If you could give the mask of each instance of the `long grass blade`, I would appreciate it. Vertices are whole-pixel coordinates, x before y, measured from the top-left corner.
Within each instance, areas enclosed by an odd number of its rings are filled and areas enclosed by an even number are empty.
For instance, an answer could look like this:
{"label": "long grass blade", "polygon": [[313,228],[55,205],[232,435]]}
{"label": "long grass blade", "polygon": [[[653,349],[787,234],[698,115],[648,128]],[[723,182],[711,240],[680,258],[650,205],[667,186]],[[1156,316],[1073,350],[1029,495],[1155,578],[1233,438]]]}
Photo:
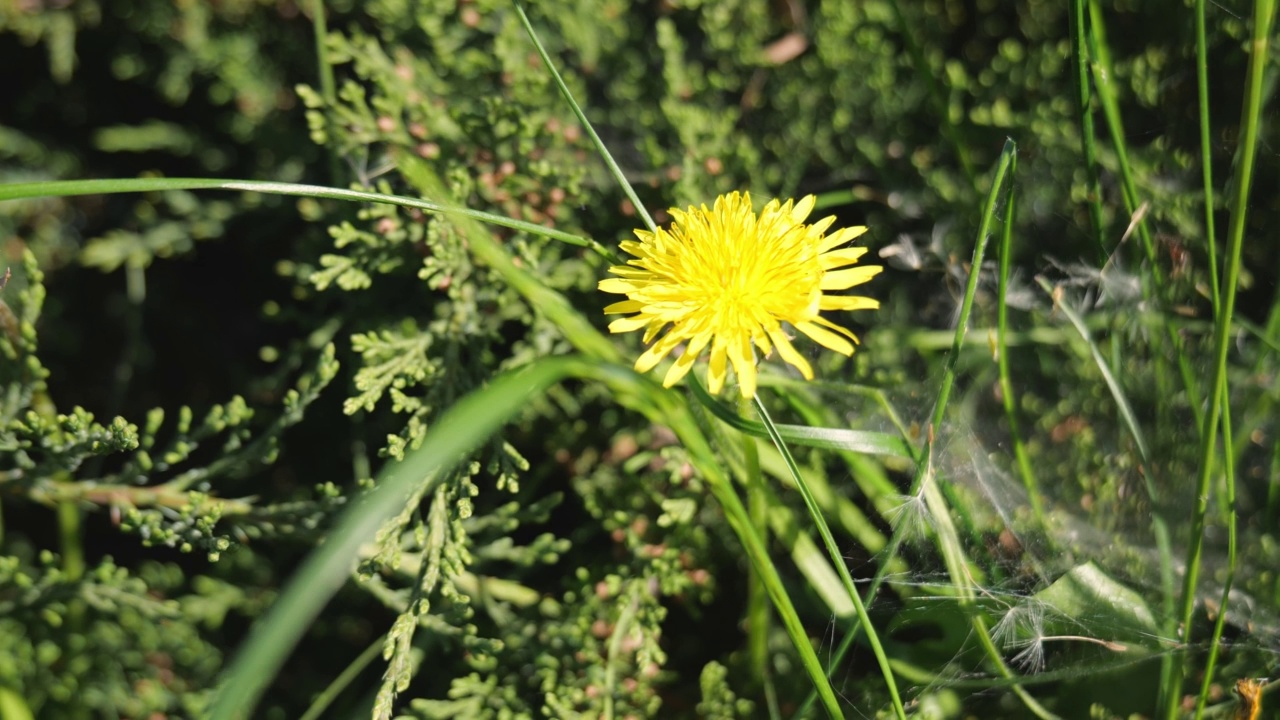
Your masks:
{"label": "long grass blade", "polygon": [[334,594],[347,582],[361,547],[372,538],[387,518],[398,512],[405,499],[422,483],[434,483],[510,418],[523,410],[529,400],[568,375],[585,373],[583,360],[568,358],[545,359],[498,377],[488,386],[470,394],[444,413],[425,438],[421,447],[398,463],[390,463],[380,472],[376,488],[342,514],[322,546],[312,552],[286,584],[278,600],[254,626],[229,667],[213,703],[209,717],[220,720],[249,716],[255,704],[306,630]]}
{"label": "long grass blade", "polygon": [[[1216,431],[1227,384],[1227,357],[1230,344],[1230,330],[1241,269],[1246,217],[1257,149],[1262,102],[1263,81],[1269,53],[1269,39],[1276,8],[1275,0],[1257,0],[1254,5],[1253,27],[1241,114],[1241,132],[1238,159],[1232,185],[1234,192],[1231,198],[1226,263],[1222,280],[1220,302],[1215,313],[1214,362],[1206,424],[1202,426],[1198,474],[1179,615],[1183,632],[1183,642],[1190,642],[1196,589],[1201,568],[1204,533],[1217,437]],[[1177,715],[1182,673],[1177,673],[1169,687],[1165,688],[1164,715],[1171,720]]]}
{"label": "long grass blade", "polygon": [[800,472],[786,444],[778,433],[763,403],[757,395],[754,399],[755,408],[775,447],[783,457],[799,490],[816,528],[829,554],[847,593],[854,606],[855,612],[878,664],[888,690],[895,714],[901,720],[906,720],[905,710],[886,654],[876,632],[871,624],[864,605],[843,560],[843,554],[836,544],[821,508]]}
{"label": "long grass blade", "polygon": [[0,201],[35,198],[180,190],[225,190],[385,204],[474,219],[491,224],[533,234],[575,246],[589,248],[611,262],[617,261],[612,252],[592,239],[500,215],[444,203],[415,198],[305,184],[246,180],[199,178],[138,178],[87,180],[51,181],[0,185]]}

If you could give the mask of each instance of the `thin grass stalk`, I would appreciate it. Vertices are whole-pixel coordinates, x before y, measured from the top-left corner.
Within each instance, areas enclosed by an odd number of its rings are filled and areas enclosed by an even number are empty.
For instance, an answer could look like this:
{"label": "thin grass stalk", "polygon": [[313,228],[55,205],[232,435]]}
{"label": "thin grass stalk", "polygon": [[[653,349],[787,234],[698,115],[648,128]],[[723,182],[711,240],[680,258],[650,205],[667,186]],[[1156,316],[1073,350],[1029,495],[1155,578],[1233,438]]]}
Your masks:
{"label": "thin grass stalk", "polygon": [[[1195,720],[1202,719],[1214,680],[1216,664],[1221,650],[1221,640],[1237,566],[1237,515],[1235,509],[1235,458],[1229,453],[1224,453],[1223,466],[1225,484],[1226,506],[1225,521],[1228,539],[1226,576],[1210,641],[1210,646],[1196,703]],[[1222,389],[1223,399],[1221,423],[1223,438],[1232,437],[1230,409],[1229,386]],[[1227,383],[1225,375],[1222,382]]]}
{"label": "thin grass stalk", "polygon": [[[753,570],[748,583],[747,610],[748,652],[752,668],[762,683],[768,683],[768,639],[770,627],[769,601],[766,590],[758,573]],[[740,438],[743,445],[744,475],[748,501],[747,506],[755,531],[767,547],[769,540],[768,501],[755,437],[741,432]],[[739,397],[739,413],[745,418],[751,411],[750,400]]]}
{"label": "thin grass stalk", "polygon": [[[1140,204],[1133,171],[1128,157],[1127,144],[1116,91],[1112,79],[1114,75],[1105,34],[1105,25],[1099,0],[1089,0],[1089,34],[1091,61],[1095,88],[1108,128],[1119,167],[1122,193],[1128,213],[1136,217],[1137,230],[1149,268],[1156,296],[1162,303],[1167,301],[1167,286],[1163,271],[1160,265],[1145,214],[1137,215]],[[1204,424],[1199,385],[1182,341],[1169,317],[1165,323],[1166,336],[1177,357],[1179,371],[1197,427],[1202,434],[1213,426]],[[1157,355],[1157,362],[1163,362],[1162,355]]]}
{"label": "thin grass stalk", "polygon": [[[1037,523],[1042,527],[1045,523],[1043,502],[1036,477],[1020,431],[1016,398],[1009,365],[1007,336],[1008,332],[1007,299],[1011,260],[1012,231],[1015,215],[1016,187],[1011,187],[1006,203],[1004,222],[1001,237],[997,302],[997,340],[996,351],[1002,398],[1014,452],[1015,459]],[[1016,155],[1010,165],[1010,174],[1016,174]]]}
{"label": "thin grass stalk", "polygon": [[[1205,238],[1209,267],[1211,298],[1216,318],[1218,316],[1221,296],[1218,273],[1214,218],[1215,198],[1212,176],[1212,150],[1208,92],[1207,45],[1205,14],[1205,0],[1196,0],[1194,9],[1199,120],[1205,224]],[[1237,563],[1237,515],[1235,511],[1235,467],[1238,457],[1234,451],[1224,452],[1223,464],[1225,488],[1225,520],[1228,535],[1227,572],[1217,616],[1212,632],[1209,651],[1195,710],[1195,720],[1202,719],[1213,682]],[[1233,437],[1230,409],[1230,386],[1223,388],[1222,431],[1224,439]]]}
{"label": "thin grass stalk", "polygon": [[299,720],[318,720],[348,685],[357,678],[362,671],[377,658],[381,655],[386,637],[385,633],[376,639],[358,656],[319,694],[315,698]]}
{"label": "thin grass stalk", "polygon": [[978,178],[968,148],[961,139],[958,131],[951,119],[947,102],[920,45],[917,41],[905,16],[898,0],[892,0],[891,4],[898,28],[913,64],[917,76],[926,86],[928,95],[933,105],[944,135],[952,146],[963,171],[971,187],[978,189]]}
{"label": "thin grass stalk", "polygon": [[782,456],[792,475],[818,532],[827,550],[854,607],[856,616],[865,630],[865,635],[875,657],[889,693],[896,717],[900,720],[906,720],[905,710],[898,691],[892,669],[876,632],[871,624],[864,605],[844,561],[844,557],[834,539],[821,508],[795,462],[788,447],[776,430],[766,407],[757,394],[754,398],[755,408],[777,449]]}
{"label": "thin grass stalk", "polygon": [[[325,106],[324,113],[327,118],[331,118],[332,109],[336,103],[336,84],[332,67],[328,57],[327,42],[327,23],[324,0],[312,0],[312,22],[321,93]],[[340,168],[337,157],[332,150],[327,148],[326,151],[329,176],[328,181],[336,184],[340,182]]]}
{"label": "thin grass stalk", "polygon": [[[919,496],[925,479],[934,440],[934,428],[939,426],[944,415],[955,376],[955,366],[966,335],[982,261],[1001,192],[1002,192],[1016,153],[1016,143],[1008,138],[997,163],[995,175],[986,199],[970,265],[970,273],[945,368],[923,450],[918,450],[908,443],[916,469],[908,493],[910,497]],[[895,528],[880,565],[866,594],[866,604],[872,604],[887,576],[887,572],[904,540],[907,522]],[[843,657],[856,638],[863,623],[856,617],[826,669],[828,677],[832,677]],[[801,715],[815,700],[811,692],[796,715]]]}
{"label": "thin grass stalk", "polygon": [[1070,12],[1070,31],[1072,42],[1072,60],[1076,90],[1076,100],[1087,179],[1088,206],[1092,230],[1099,256],[1099,264],[1105,264],[1108,256],[1104,234],[1100,183],[1096,147],[1096,137],[1091,106],[1090,86],[1088,76],[1088,64],[1089,60],[1084,29],[1084,0],[1072,0]]}
{"label": "thin grass stalk", "polygon": [[1212,175],[1212,154],[1207,57],[1207,44],[1205,18],[1205,0],[1195,0],[1196,63],[1200,137],[1206,250],[1208,259],[1212,302],[1216,313],[1220,295],[1220,283],[1218,275],[1215,224],[1214,219],[1215,197]]}
{"label": "thin grass stalk", "polygon": [[[1213,465],[1216,448],[1218,418],[1227,386],[1227,361],[1231,325],[1242,262],[1242,252],[1249,194],[1252,182],[1262,107],[1262,88],[1268,53],[1269,35],[1275,12],[1275,0],[1257,0],[1254,5],[1253,27],[1241,114],[1240,150],[1233,180],[1234,193],[1231,199],[1226,264],[1221,287],[1221,300],[1215,313],[1214,360],[1210,400],[1207,410],[1209,418],[1201,435],[1199,468],[1181,601],[1180,617],[1184,643],[1190,643],[1196,590],[1202,562],[1203,540]],[[1164,715],[1170,720],[1177,716],[1182,667],[1178,667],[1170,687],[1165,688]]]}
{"label": "thin grass stalk", "polygon": [[656,232],[657,226],[619,166],[599,136],[572,94],[540,40],[527,15],[520,0],[511,0],[519,17],[544,64],[551,74],[555,83],[574,114],[587,133],[599,154],[645,224],[649,231]]}

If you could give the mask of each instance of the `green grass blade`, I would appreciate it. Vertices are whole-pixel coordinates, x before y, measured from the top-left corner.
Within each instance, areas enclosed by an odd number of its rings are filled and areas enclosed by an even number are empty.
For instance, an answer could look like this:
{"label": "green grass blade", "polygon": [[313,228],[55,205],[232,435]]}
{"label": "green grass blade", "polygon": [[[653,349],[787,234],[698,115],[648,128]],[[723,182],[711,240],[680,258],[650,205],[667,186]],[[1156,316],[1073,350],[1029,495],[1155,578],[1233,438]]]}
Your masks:
{"label": "green grass blade", "polygon": [[624,174],[574,97],[546,51],[523,8],[523,4],[518,0],[513,0],[514,7],[544,64],[552,74],[553,79],[565,100],[588,134],[597,151],[650,231],[656,231],[657,226]]}
{"label": "green grass blade", "polygon": [[[1276,8],[1275,0],[1257,0],[1254,5],[1253,27],[1241,114],[1241,132],[1238,159],[1232,185],[1234,192],[1230,202],[1227,251],[1219,305],[1215,314],[1214,361],[1207,421],[1202,427],[1195,498],[1181,597],[1180,617],[1184,643],[1190,642],[1196,590],[1201,566],[1204,533],[1217,437],[1216,431],[1227,384],[1227,357],[1230,344],[1230,331],[1241,270],[1246,216],[1257,148],[1261,113],[1263,80],[1269,53],[1269,39]],[[1177,673],[1169,687],[1164,688],[1164,715],[1171,720],[1176,716],[1181,688],[1181,673]]]}
{"label": "green grass blade", "polygon": [[[997,301],[997,315],[996,354],[1002,398],[1016,462],[1038,523],[1044,527],[1043,501],[1020,430],[1015,389],[1012,382],[1008,356],[1008,307],[1007,300],[1011,261],[1012,229],[1015,217],[1016,187],[1010,189],[1005,211],[1004,224],[1001,236]],[[1016,171],[1016,155],[1011,165],[1011,173]]]}
{"label": "green grass blade", "polygon": [[[1013,178],[1010,172],[1017,150],[1015,142],[1010,138],[1005,144],[1001,156],[997,162],[991,188],[985,201],[970,265],[970,272],[944,371],[928,429],[923,452],[909,454],[917,463],[908,496],[921,496],[926,477],[930,471],[935,428],[941,424],[955,379],[955,367],[966,335],[983,259],[998,206],[1007,184]],[[884,582],[905,537],[906,523],[895,529],[881,564],[874,577],[866,595],[866,604],[871,604]],[[861,623],[855,621],[829,663],[828,674],[834,673],[861,628]],[[813,699],[811,695],[801,707],[801,713],[810,706]],[[979,632],[990,645],[990,639],[984,629]],[[956,583],[965,580],[953,578]]]}
{"label": "green grass blade", "polygon": [[1072,42],[1072,61],[1076,93],[1075,100],[1078,114],[1087,179],[1088,206],[1091,224],[1099,255],[1099,263],[1105,263],[1107,259],[1102,213],[1102,193],[1100,185],[1096,146],[1096,137],[1093,120],[1088,72],[1089,60],[1084,29],[1084,0],[1072,0],[1070,12],[1070,31]]}
{"label": "green grass blade", "polygon": [[756,396],[754,400],[755,407],[775,447],[782,456],[788,467],[816,528],[840,577],[845,590],[854,606],[855,612],[881,671],[896,715],[901,720],[906,720],[905,711],[888,658],[869,618],[864,605],[843,560],[844,556],[835,542],[822,510],[796,464],[786,444],[777,431],[762,401]]}
{"label": "green grass blade", "polygon": [[[1130,215],[1136,219],[1137,232],[1142,244],[1155,294],[1161,303],[1167,302],[1167,285],[1144,212],[1139,213],[1140,201],[1127,148],[1127,141],[1121,115],[1117,92],[1113,83],[1114,73],[1105,34],[1105,24],[1100,3],[1096,0],[1089,0],[1089,44],[1094,84],[1116,155],[1125,204]],[[1202,434],[1209,429],[1204,425],[1200,388],[1183,344],[1171,322],[1166,324],[1165,333],[1170,347],[1174,349],[1180,374],[1196,424]],[[1157,355],[1157,362],[1164,362],[1161,355]]]}
{"label": "green grass blade", "polygon": [[[769,597],[758,573],[753,572],[748,585],[747,608],[748,653],[753,671],[757,673],[759,681],[767,685],[770,681],[768,667],[768,639],[770,627]],[[744,463],[743,473],[748,501],[747,507],[756,533],[767,546],[769,539],[769,503],[762,473],[756,439],[748,434],[741,434]],[[745,416],[751,411],[749,400],[739,397],[739,413]]]}
{"label": "green grass blade", "polygon": [[[782,424],[774,427],[784,441],[811,447],[910,458],[914,455],[905,441],[898,437],[884,433],[834,428],[825,428]],[[689,385],[697,399],[717,418],[739,431],[757,437],[771,437],[768,429],[761,423],[746,420],[717,400],[693,377],[689,375]]]}
{"label": "green grass blade", "polygon": [[1143,473],[1149,497],[1154,501],[1158,500],[1159,492],[1155,486],[1149,470],[1150,456],[1149,447],[1132,407],[1106,359],[1103,356],[1084,321],[1065,299],[1059,296],[1051,284],[1042,277],[1036,277],[1037,282],[1041,287],[1053,300],[1055,309],[1060,310],[1080,335],[1089,349],[1090,353],[1119,409],[1123,421],[1138,449],[1144,465],[1148,466],[1148,472]]}
{"label": "green grass blade", "polygon": [[433,483],[526,406],[530,399],[570,374],[583,374],[584,362],[570,358],[545,359],[498,377],[486,387],[471,393],[443,414],[428,432],[421,447],[407,456],[403,462],[387,464],[380,473],[376,488],[342,514],[322,546],[312,552],[286,584],[278,600],[254,626],[229,667],[211,708],[210,718],[218,720],[247,717],[300,638],[331,597],[347,582],[362,545],[371,539],[387,518],[398,512],[405,499],[420,483]]}
{"label": "green grass blade", "polygon": [[588,248],[612,262],[617,261],[612,252],[594,240],[562,231],[499,215],[429,200],[304,184],[230,179],[186,178],[139,178],[132,179],[77,180],[6,184],[0,186],[0,201],[32,198],[200,189],[237,191],[385,204],[468,218],[544,237],[571,245]]}
{"label": "green grass blade", "polygon": [[325,712],[333,702],[359,675],[364,669],[380,656],[385,644],[386,632],[375,640],[343,670],[341,674],[320,693],[315,698],[299,720],[318,720]]}

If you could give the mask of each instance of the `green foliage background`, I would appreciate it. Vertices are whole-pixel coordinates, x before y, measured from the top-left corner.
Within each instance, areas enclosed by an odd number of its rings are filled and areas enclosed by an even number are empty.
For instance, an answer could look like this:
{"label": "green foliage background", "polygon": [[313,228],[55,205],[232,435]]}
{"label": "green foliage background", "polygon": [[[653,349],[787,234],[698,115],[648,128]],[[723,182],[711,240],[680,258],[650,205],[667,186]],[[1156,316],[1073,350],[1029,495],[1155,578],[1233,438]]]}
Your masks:
{"label": "green foliage background", "polygon": [[[872,229],[867,241],[891,268],[871,287],[883,309],[854,319],[865,342],[854,359],[812,354],[823,383],[804,388],[771,366],[769,405],[787,422],[939,437],[937,467],[997,641],[1036,698],[1063,717],[1154,715],[1162,659],[1184,664],[1194,698],[1225,573],[1223,529],[1215,518],[1191,646],[1179,644],[1171,588],[1188,537],[1202,399],[1179,384],[1175,357],[1208,384],[1212,317],[1199,164],[1192,13],[1183,3],[1128,2],[1104,9],[1110,73],[1124,115],[1123,143],[1153,240],[1132,238],[1117,143],[1099,140],[1100,188],[1091,191],[1073,77],[1069,8],[1064,3],[931,0],[924,2],[544,1],[529,9],[542,41],[645,205],[657,215],[742,188],[761,198],[818,194],[825,213]],[[571,337],[472,250],[473,233],[491,233],[517,265],[603,329],[596,284],[610,263],[588,250],[510,228],[487,228],[406,208],[256,194],[173,191],[0,203],[0,250],[14,273],[2,293],[0,383],[0,717],[183,717],[205,713],[219,675],[292,572],[384,466],[419,447],[441,413],[503,372],[574,350]],[[673,431],[625,410],[603,384],[576,380],[539,396],[459,468],[420,489],[362,550],[358,567],[271,685],[259,714],[441,718],[524,717],[765,717],[773,698],[789,717],[811,687],[780,628],[767,632],[766,683],[740,629],[752,583],[736,538]],[[641,223],[563,99],[507,0],[329,2],[320,45],[310,2],[0,2],[0,67],[18,68],[0,108],[0,177],[4,182],[145,176],[242,178],[350,186],[465,206],[576,233],[612,248]],[[913,467],[905,458],[803,449],[797,458],[830,517],[860,589],[880,570],[891,579],[871,607],[911,708],[927,717],[1020,717],[1028,712],[976,648],[943,557],[908,491]],[[1277,379],[1277,137],[1267,109],[1249,219],[1230,379],[1242,559],[1216,689],[1272,671],[1280,629]],[[928,428],[990,176],[1007,137],[1018,142],[1009,359],[1035,485],[1016,466],[993,352],[997,286],[993,263],[982,268],[968,342],[954,360],[960,388],[943,426]],[[774,554],[812,637],[829,651],[848,617],[780,459],[763,443],[761,461],[773,487]],[[1214,177],[1231,176],[1249,30],[1246,9],[1209,7]],[[849,716],[889,715],[888,695],[863,644],[835,672]],[[747,473],[740,437],[702,416],[727,470]],[[1130,434],[1105,375],[1117,376],[1151,447]],[[1045,645],[1048,635],[1082,635],[1128,646],[1124,653],[1090,644]],[[1171,518],[1175,552],[1160,556],[1151,516]],[[1082,599],[1072,588],[1080,575],[1112,595]],[[1066,322],[1060,305],[1080,311],[1092,340]],[[887,553],[895,526],[908,534],[902,553]],[[1048,276],[1061,294],[1044,294],[1032,275]]]}

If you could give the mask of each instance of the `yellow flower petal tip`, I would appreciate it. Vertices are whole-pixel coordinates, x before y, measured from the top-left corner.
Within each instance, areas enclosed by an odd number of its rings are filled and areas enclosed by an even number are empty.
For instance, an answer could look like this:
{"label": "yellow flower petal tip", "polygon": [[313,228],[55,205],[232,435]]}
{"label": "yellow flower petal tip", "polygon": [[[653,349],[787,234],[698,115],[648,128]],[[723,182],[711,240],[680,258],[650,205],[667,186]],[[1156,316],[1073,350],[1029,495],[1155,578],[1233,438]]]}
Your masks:
{"label": "yellow flower petal tip", "polygon": [[841,246],[865,233],[866,227],[847,228],[827,233],[835,218],[805,224],[816,198],[769,202],[758,215],[747,192],[718,196],[712,208],[671,209],[672,226],[653,233],[636,230],[637,241],[627,241],[620,247],[634,257],[609,270],[617,277],[600,281],[601,291],[627,296],[606,308],[606,314],[635,313],[611,322],[610,332],[645,330],[646,342],[655,341],[637,361],[636,369],[645,373],[683,343],[685,353],[664,377],[668,387],[683,377],[700,354],[709,349],[711,361],[708,383],[713,394],[723,385],[726,360],[733,368],[743,397],[754,395],[756,380],[754,345],[767,355],[773,347],[807,379],[813,376],[808,362],[792,347],[782,325],[786,322],[830,350],[850,355],[854,348],[841,334],[856,340],[850,332],[819,316],[822,310],[858,310],[878,308],[878,301],[864,296],[827,294],[826,290],[845,290],[867,282],[881,270],[880,266],[853,266],[866,250]]}

